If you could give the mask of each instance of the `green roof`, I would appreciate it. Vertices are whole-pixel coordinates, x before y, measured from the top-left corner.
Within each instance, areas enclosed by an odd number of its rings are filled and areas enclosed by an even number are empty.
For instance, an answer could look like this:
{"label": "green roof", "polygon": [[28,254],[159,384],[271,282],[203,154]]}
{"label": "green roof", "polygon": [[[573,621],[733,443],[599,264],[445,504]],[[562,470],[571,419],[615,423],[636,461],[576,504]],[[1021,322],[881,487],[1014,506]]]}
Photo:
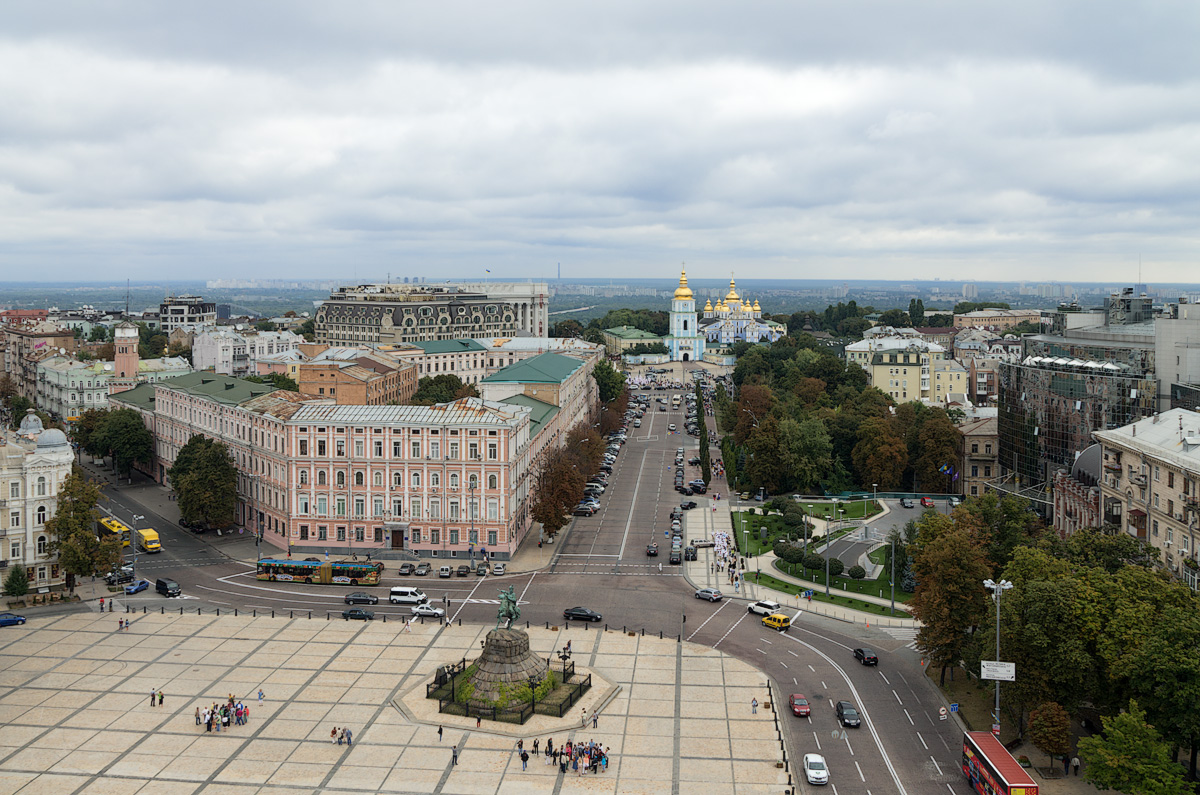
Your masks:
{"label": "green roof", "polygon": [[206,371],[202,371],[160,380],[157,385],[173,388],[194,395],[208,398],[226,405],[237,405],[254,397],[276,391],[277,387],[269,383],[262,384]]}
{"label": "green roof", "polygon": [[109,399],[128,404],[132,408],[144,410],[154,410],[155,384],[143,383],[129,390],[111,395]]}
{"label": "green roof", "polygon": [[524,395],[514,395],[499,402],[515,406],[531,408],[531,438],[535,437],[549,420],[559,411],[559,407]]}
{"label": "green roof", "polygon": [[622,339],[661,339],[661,337],[637,328],[629,326],[614,327],[616,328],[605,329],[604,333],[609,334]]}
{"label": "green roof", "polygon": [[548,352],[510,365],[483,379],[480,383],[562,383],[573,373],[583,366],[583,362],[572,357]]}
{"label": "green roof", "polygon": [[473,339],[455,339],[453,340],[418,341],[410,343],[420,348],[427,354],[461,353],[470,352],[482,352],[488,350]]}

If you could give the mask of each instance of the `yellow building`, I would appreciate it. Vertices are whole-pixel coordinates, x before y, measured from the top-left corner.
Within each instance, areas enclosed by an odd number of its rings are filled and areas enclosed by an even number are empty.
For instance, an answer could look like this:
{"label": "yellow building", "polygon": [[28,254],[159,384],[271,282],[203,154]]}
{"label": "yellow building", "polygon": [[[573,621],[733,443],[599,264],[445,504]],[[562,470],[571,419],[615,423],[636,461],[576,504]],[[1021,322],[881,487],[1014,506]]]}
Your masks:
{"label": "yellow building", "polygon": [[897,337],[867,339],[846,347],[846,361],[862,366],[869,374],[870,384],[900,402],[919,400],[943,405],[950,394],[964,394],[967,390],[967,371],[962,365],[950,358],[942,346],[918,339]]}

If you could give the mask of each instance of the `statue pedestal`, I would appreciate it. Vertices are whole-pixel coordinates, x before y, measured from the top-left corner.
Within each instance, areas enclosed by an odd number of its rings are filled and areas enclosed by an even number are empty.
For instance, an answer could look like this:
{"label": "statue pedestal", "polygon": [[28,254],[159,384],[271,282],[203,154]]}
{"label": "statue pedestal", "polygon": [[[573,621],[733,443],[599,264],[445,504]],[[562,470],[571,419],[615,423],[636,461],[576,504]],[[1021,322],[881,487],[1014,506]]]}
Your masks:
{"label": "statue pedestal", "polygon": [[481,701],[494,701],[499,697],[501,684],[511,688],[528,684],[531,678],[544,679],[548,670],[548,661],[530,652],[529,635],[524,631],[513,629],[495,629],[488,633],[481,656],[475,661],[476,671],[472,679],[475,686],[474,699]]}

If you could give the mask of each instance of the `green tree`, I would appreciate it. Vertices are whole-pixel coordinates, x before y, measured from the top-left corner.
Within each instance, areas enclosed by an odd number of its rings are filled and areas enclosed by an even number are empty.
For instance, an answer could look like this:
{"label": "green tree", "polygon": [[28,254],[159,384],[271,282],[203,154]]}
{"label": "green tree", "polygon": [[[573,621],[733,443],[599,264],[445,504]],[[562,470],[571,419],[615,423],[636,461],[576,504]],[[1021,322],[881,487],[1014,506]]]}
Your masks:
{"label": "green tree", "polygon": [[899,487],[908,462],[908,449],[904,441],[896,432],[893,424],[884,418],[873,417],[862,421],[858,431],[858,441],[852,453],[855,470],[861,484],[877,483],[882,490],[889,491]]}
{"label": "green tree", "polygon": [[913,569],[918,583],[910,604],[914,615],[922,624],[916,639],[918,648],[929,658],[930,663],[941,667],[941,683],[944,684],[946,671],[961,660],[968,640],[968,629],[982,624],[987,609],[982,582],[990,573],[983,551],[965,530],[951,528],[921,546],[914,554]]}
{"label": "green tree", "polygon": [[578,320],[570,319],[566,319],[553,324],[551,328],[550,336],[558,338],[580,338],[584,332],[584,327]]}
{"label": "green tree", "polygon": [[911,299],[908,314],[914,327],[923,327],[925,324],[925,307],[922,299]]}
{"label": "green tree", "polygon": [[860,565],[857,564],[850,567],[847,571],[847,576],[852,579],[859,580],[864,579],[866,575],[865,569]]}
{"label": "green tree", "polygon": [[1052,766],[1054,756],[1064,756],[1069,753],[1071,740],[1070,715],[1062,706],[1053,702],[1046,702],[1031,712],[1029,727],[1029,736],[1034,745],[1049,757]]}
{"label": "green tree", "polygon": [[272,372],[264,376],[254,375],[245,376],[243,380],[264,384],[270,384],[281,390],[296,392],[300,391],[296,381],[281,373]]}
{"label": "green tree", "polygon": [[106,342],[110,337],[111,333],[108,327],[97,325],[92,328],[87,341],[94,342]]}
{"label": "green tree", "polygon": [[1162,740],[1158,731],[1146,721],[1146,715],[1132,699],[1127,711],[1112,717],[1101,717],[1103,733],[1079,739],[1077,752],[1084,765],[1084,778],[1102,790],[1112,789],[1131,795],[1185,795],[1194,792],[1185,780],[1183,768],[1172,760],[1168,744]]}
{"label": "green tree", "polygon": [[91,576],[114,568],[121,559],[123,548],[119,537],[106,535],[103,539],[98,538],[95,528],[99,515],[96,507],[101,495],[99,486],[83,477],[77,469],[64,480],[59,490],[55,515],[45,523],[50,537],[50,550],[57,558],[66,575],[66,584],[69,590],[74,591],[77,577]]}
{"label": "green tree", "polygon": [[912,322],[908,314],[899,309],[891,309],[882,313],[880,317],[880,324],[897,328],[904,327],[910,327]]}
{"label": "green tree", "polygon": [[178,505],[182,517],[186,522],[206,527],[224,529],[235,524],[237,509],[237,473],[226,444],[195,434],[180,450],[168,474],[171,483],[178,496]]}
{"label": "green tree", "polygon": [[309,318],[300,325],[299,332],[307,342],[314,342],[316,337],[315,330],[315,319]]}
{"label": "green tree", "polygon": [[1017,547],[1023,545],[1032,545],[1044,530],[1036,515],[1030,509],[1030,503],[1026,499],[1010,495],[1001,498],[993,491],[981,496],[968,498],[962,506],[964,511],[976,518],[987,531],[990,538],[988,545],[988,555],[997,572],[1008,563]]}
{"label": "green tree", "polygon": [[531,510],[532,518],[541,524],[547,537],[552,537],[569,522],[569,513],[582,492],[585,481],[585,477],[572,460],[565,448],[560,448],[546,454],[537,474],[535,492]]}
{"label": "green tree", "polygon": [[153,436],[146,427],[140,414],[134,409],[123,408],[108,412],[101,427],[95,434],[95,443],[98,449],[103,450],[113,457],[115,468],[128,478],[134,463],[150,464],[153,459]]}
{"label": "green tree", "polygon": [[277,326],[269,320],[263,319],[255,323],[254,327],[257,331],[264,332],[271,332],[277,330]]}
{"label": "green tree", "polygon": [[21,422],[27,414],[29,409],[35,408],[32,402],[22,395],[18,394],[14,394],[8,399],[7,404],[9,409],[11,426],[14,429],[18,428]]}
{"label": "green tree", "polygon": [[3,593],[7,596],[21,597],[27,594],[29,589],[29,582],[27,573],[24,566],[18,564],[11,568],[3,583]]}
{"label": "green tree", "polygon": [[1153,569],[1159,562],[1160,554],[1157,548],[1124,532],[1103,530],[1092,528],[1083,528],[1070,534],[1058,547],[1058,553],[1079,568],[1099,567],[1110,573],[1114,573],[1128,564]]}
{"label": "green tree", "polygon": [[917,436],[919,453],[915,461],[915,473],[922,490],[949,493],[952,489],[954,482],[953,476],[947,472],[941,472],[942,468],[947,465],[953,466],[958,461],[957,452],[958,444],[961,434],[953,425],[943,409],[930,409],[928,417],[921,424]]}
{"label": "green tree", "polygon": [[606,361],[602,360],[593,368],[592,377],[596,381],[601,402],[610,403],[620,395],[625,389],[625,375],[615,369]]}
{"label": "green tree", "polygon": [[440,374],[435,376],[426,376],[419,379],[417,389],[409,404],[413,405],[432,405],[451,402],[464,386],[460,378],[452,374]]}
{"label": "green tree", "polygon": [[838,558],[832,557],[828,559],[828,572],[831,577],[840,576],[843,572],[845,568],[844,563]]}
{"label": "green tree", "polygon": [[73,440],[86,452],[95,456],[103,455],[107,450],[99,448],[97,443],[102,440],[102,430],[107,418],[108,411],[99,409],[87,409],[79,417],[72,430]]}

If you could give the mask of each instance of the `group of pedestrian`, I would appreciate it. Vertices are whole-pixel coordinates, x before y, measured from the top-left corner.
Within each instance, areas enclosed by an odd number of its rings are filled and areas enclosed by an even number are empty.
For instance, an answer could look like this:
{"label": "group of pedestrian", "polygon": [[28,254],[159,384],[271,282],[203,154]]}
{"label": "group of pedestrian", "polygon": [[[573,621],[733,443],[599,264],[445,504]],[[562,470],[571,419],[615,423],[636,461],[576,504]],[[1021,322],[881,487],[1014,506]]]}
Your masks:
{"label": "group of pedestrian", "polygon": [[207,732],[214,732],[228,731],[232,725],[247,725],[249,717],[249,707],[230,694],[225,704],[214,703],[211,707],[203,708],[197,707],[195,714],[196,725],[204,725]]}
{"label": "group of pedestrian", "polygon": [[118,622],[118,631],[126,631],[129,629],[130,621],[121,617]]}
{"label": "group of pedestrian", "polygon": [[[339,745],[345,744],[352,747],[352,739],[353,737],[351,729],[344,727],[339,728],[335,726],[332,730],[330,735],[331,743],[335,742]],[[439,728],[439,740],[440,738],[440,726]]]}
{"label": "group of pedestrian", "polygon": [[150,692],[150,707],[162,706],[164,701],[164,695],[162,691],[158,689],[152,688]]}

